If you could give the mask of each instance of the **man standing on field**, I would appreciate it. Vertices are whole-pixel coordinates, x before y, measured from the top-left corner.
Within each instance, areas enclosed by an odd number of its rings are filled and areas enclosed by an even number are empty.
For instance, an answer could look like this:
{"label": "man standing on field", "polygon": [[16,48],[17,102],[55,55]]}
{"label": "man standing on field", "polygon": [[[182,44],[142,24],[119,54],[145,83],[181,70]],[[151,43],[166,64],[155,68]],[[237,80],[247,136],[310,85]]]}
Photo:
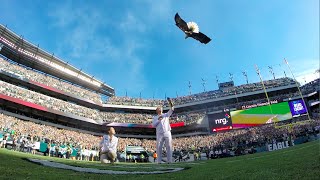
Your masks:
{"label": "man standing on field", "polygon": [[174,109],[173,104],[170,98],[167,98],[170,108],[170,110],[166,113],[163,114],[162,110],[163,111],[161,106],[158,106],[156,110],[157,115],[153,117],[153,119],[152,126],[156,128],[157,146],[156,144],[157,149],[156,151],[158,156],[157,158],[157,162],[161,164],[162,158],[162,149],[164,142],[166,145],[167,157],[167,161],[168,163],[172,163],[172,142],[171,129],[169,121],[169,119],[172,114]]}

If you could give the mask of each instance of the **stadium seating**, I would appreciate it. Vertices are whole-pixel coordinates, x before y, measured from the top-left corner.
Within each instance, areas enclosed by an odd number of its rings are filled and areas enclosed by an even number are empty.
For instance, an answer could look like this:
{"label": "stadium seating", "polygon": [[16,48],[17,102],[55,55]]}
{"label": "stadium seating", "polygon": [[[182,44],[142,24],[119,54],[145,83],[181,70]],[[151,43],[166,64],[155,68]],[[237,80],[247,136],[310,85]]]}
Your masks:
{"label": "stadium seating", "polygon": [[[24,101],[29,102],[43,106],[47,108],[60,111],[66,113],[68,113],[79,116],[95,120],[103,120],[106,122],[131,123],[142,124],[151,124],[152,115],[148,114],[136,113],[126,113],[108,112],[104,112],[82,106],[78,105],[55,98],[32,91],[24,88],[13,85],[3,81],[0,81],[0,93],[5,95],[24,100]],[[185,113],[176,116],[180,118],[175,118],[174,122],[180,122],[184,121],[188,124],[195,121],[204,116],[203,112],[199,114],[194,113],[188,114],[190,113]]]}
{"label": "stadium seating", "polygon": [[[263,88],[260,82],[256,83],[253,83],[232,87],[228,89],[221,91],[223,90],[217,90],[209,91],[201,93],[178,97],[176,98],[172,98],[176,105],[180,105],[188,103],[200,101],[217,98],[222,97],[249,92],[253,92],[255,91],[262,90]],[[105,102],[108,104],[126,105],[149,106],[154,106],[161,105],[166,103],[166,101],[160,100],[149,99],[145,99],[126,97],[111,97]],[[278,78],[280,79],[270,80],[264,81],[264,82],[266,89],[290,85],[295,83],[296,82],[292,79],[288,78]]]}
{"label": "stadium seating", "polygon": [[305,94],[311,93],[317,91],[319,92],[320,90],[320,78],[318,78],[302,86],[301,89],[302,93]]}
{"label": "stadium seating", "polygon": [[16,74],[23,77],[37,82],[60,90],[77,96],[91,100],[98,103],[101,103],[101,96],[98,94],[80,87],[78,87],[69,83],[62,81],[42,73],[38,72],[35,71],[9,62],[0,57],[0,70],[7,71],[7,72]]}
{"label": "stadium seating", "polygon": [[101,119],[98,110],[91,109],[83,106],[78,105],[68,102],[55,98],[35,92],[27,89],[10,84],[3,81],[0,81],[0,93],[9,96],[16,98],[22,99],[22,100],[40,105],[46,107],[50,109],[56,110],[67,113],[73,114],[79,116],[88,118],[96,120],[100,120]]}
{"label": "stadium seating", "polygon": [[[247,149],[255,147],[263,147],[267,143],[275,141],[283,141],[293,137],[294,139],[307,134],[319,133],[320,121],[319,119],[311,121],[305,121],[295,120],[301,123],[294,124],[292,129],[288,128],[277,128],[272,124],[246,129],[233,130],[212,135],[185,137],[187,138],[173,138],[173,146],[176,151],[197,151],[206,152],[213,150],[223,151],[224,150],[233,151],[238,148]],[[58,129],[58,128],[46,125],[38,124],[28,121],[24,121],[4,114],[0,114],[0,134],[10,134],[17,145],[23,137],[28,145],[40,141],[45,141],[61,145],[71,144],[74,147],[90,150],[98,150],[98,145],[100,141],[100,137],[66,129]],[[156,145],[155,140],[128,138],[119,138],[118,152],[123,152],[128,145],[139,146],[144,147],[147,151],[151,152],[155,151]],[[282,122],[281,124],[290,123],[288,122]]]}

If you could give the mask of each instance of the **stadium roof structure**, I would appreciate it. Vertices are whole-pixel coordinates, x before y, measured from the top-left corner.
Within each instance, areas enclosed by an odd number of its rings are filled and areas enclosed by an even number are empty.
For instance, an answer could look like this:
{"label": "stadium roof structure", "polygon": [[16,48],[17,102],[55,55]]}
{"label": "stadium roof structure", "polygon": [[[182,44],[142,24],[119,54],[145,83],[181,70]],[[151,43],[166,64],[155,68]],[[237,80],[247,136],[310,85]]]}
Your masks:
{"label": "stadium roof structure", "polygon": [[64,61],[40,48],[27,41],[10,30],[7,27],[0,24],[0,53],[6,57],[18,63],[34,69],[38,70],[56,77],[95,91],[108,96],[114,96],[115,92],[114,88],[106,84],[83,72],[75,67]]}

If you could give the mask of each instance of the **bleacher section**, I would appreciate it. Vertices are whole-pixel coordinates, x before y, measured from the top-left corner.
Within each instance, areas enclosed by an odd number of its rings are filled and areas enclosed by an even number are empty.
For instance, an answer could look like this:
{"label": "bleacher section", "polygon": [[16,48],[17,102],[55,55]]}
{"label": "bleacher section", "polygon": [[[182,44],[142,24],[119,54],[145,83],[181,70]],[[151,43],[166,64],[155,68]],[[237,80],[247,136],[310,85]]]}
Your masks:
{"label": "bleacher section", "polygon": [[71,84],[66,82],[64,82],[48,75],[40,73],[41,72],[35,72],[35,71],[18,65],[8,61],[0,57],[0,71],[3,71],[17,76],[20,78],[25,78],[29,80],[34,81],[43,85],[50,87],[54,89],[57,89],[69,94],[72,94],[79,97],[91,100],[97,103],[101,103],[101,97],[99,94]]}

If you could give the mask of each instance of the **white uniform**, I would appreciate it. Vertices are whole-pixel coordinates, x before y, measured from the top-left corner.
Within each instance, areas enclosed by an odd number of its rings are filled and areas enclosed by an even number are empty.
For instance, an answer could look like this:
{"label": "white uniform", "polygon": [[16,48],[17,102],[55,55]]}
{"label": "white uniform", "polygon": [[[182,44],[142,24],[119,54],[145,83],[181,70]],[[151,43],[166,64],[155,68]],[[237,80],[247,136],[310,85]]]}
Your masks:
{"label": "white uniform", "polygon": [[109,135],[104,135],[100,143],[101,152],[108,152],[117,153],[117,150],[118,138],[113,135],[111,142],[109,139]]}
{"label": "white uniform", "polygon": [[[168,163],[172,163],[172,142],[171,129],[169,121],[169,119],[173,112],[173,107],[171,111],[171,108],[168,112],[159,116],[159,115],[153,117],[153,119],[152,126],[156,128],[157,144],[157,162],[160,163],[161,163],[162,157],[162,149],[164,141],[166,145],[167,157],[167,161]],[[160,121],[158,120],[160,116],[162,117],[162,120]]]}
{"label": "white uniform", "polygon": [[101,163],[107,163],[106,159],[110,160],[112,163],[116,160],[117,154],[116,154],[117,152],[118,138],[113,135],[111,141],[109,135],[104,135],[100,143],[101,152],[101,156],[100,157]]}

